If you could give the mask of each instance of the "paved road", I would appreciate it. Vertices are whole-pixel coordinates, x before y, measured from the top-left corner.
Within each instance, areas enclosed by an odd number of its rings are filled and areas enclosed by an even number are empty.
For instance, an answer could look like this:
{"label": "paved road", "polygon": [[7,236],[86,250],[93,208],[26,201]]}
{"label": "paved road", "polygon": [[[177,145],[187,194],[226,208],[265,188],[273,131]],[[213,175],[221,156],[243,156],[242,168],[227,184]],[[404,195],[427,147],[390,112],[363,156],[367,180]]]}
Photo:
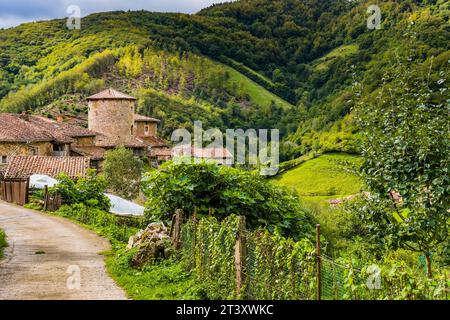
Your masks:
{"label": "paved road", "polygon": [[86,299],[90,300],[103,299],[126,299],[125,294],[108,275],[105,269],[104,257],[98,253],[111,248],[108,241],[85,229],[62,218],[51,216],[5,203],[0,201],[0,228],[6,232],[9,246],[6,250],[6,258],[0,262],[0,299]]}

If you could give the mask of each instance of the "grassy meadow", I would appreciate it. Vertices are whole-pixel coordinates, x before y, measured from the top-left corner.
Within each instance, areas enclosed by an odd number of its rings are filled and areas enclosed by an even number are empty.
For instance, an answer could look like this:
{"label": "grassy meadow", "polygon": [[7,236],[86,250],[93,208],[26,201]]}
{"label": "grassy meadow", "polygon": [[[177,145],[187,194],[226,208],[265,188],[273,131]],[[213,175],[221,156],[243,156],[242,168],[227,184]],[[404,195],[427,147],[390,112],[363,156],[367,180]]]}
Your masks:
{"label": "grassy meadow", "polygon": [[329,203],[329,199],[334,199],[343,198],[358,193],[362,187],[362,182],[353,170],[361,163],[361,157],[344,153],[328,153],[307,161],[294,168],[286,171],[272,179],[274,183],[286,186],[294,189],[299,194],[301,202],[305,209],[311,212],[322,226],[322,232],[329,241],[332,247],[337,249],[344,248],[347,244],[343,242],[340,236],[340,227],[350,218],[346,212],[340,207],[332,207]]}

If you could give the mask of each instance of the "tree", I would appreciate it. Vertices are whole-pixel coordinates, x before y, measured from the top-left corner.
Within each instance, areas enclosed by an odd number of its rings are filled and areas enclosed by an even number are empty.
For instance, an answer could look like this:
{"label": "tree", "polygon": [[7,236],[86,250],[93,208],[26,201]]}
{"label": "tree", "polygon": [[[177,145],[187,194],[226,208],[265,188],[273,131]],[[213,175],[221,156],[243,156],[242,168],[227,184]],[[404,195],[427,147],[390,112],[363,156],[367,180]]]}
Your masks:
{"label": "tree", "polygon": [[127,199],[133,199],[137,197],[139,193],[141,177],[143,168],[143,164],[142,160],[135,156],[132,151],[123,147],[118,147],[107,152],[106,155],[104,165],[104,175],[108,184],[108,188],[117,195]]}
{"label": "tree", "polygon": [[[380,243],[389,247],[400,247],[424,253],[427,261],[428,274],[431,278],[431,252],[435,250],[437,245],[448,240],[450,222],[449,205],[450,180],[448,170],[450,166],[449,151],[449,95],[445,83],[446,74],[433,67],[433,59],[416,68],[411,68],[414,58],[409,58],[405,63],[400,58],[391,69],[386,72],[383,85],[372,99],[360,102],[356,107],[357,118],[364,136],[362,152],[364,159],[362,174],[371,194],[359,211],[360,216],[366,223],[374,239]],[[436,61],[444,70],[448,70],[447,61]]]}
{"label": "tree", "polygon": [[97,175],[95,170],[90,169],[87,173],[85,177],[81,177],[75,180],[70,178],[64,174],[58,175],[58,184],[48,190],[52,193],[56,193],[61,195],[63,202],[70,205],[75,204],[81,204],[108,212],[110,208],[110,201],[104,194],[107,183],[103,176]]}
{"label": "tree", "polygon": [[272,231],[277,229],[284,235],[292,236],[297,239],[313,234],[313,218],[302,210],[297,195],[283,188],[274,185],[259,174],[206,162],[196,163],[184,163],[166,162],[160,168],[149,173],[143,181],[143,190],[148,199],[146,206],[148,220],[170,220],[176,209],[182,209],[188,217],[195,211],[200,215],[214,215],[219,221],[232,214],[246,215],[248,227],[255,228],[266,225]]}

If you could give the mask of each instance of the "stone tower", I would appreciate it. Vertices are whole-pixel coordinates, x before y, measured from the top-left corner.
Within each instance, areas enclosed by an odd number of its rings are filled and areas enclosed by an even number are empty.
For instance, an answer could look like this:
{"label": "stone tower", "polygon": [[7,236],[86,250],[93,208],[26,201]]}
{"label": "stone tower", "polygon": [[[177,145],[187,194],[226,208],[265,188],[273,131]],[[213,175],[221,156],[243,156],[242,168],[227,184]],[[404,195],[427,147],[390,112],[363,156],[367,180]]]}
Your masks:
{"label": "stone tower", "polygon": [[109,88],[87,98],[88,102],[88,126],[90,130],[103,134],[117,143],[117,144],[129,142],[133,139],[135,106],[135,98],[110,88]]}

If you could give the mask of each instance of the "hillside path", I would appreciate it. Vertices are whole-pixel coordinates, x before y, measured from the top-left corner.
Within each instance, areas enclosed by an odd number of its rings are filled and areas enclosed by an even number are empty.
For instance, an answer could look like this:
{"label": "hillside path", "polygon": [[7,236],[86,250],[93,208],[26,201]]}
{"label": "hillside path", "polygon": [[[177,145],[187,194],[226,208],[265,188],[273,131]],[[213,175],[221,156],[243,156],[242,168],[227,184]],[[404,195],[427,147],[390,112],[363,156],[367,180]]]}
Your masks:
{"label": "hillside path", "polygon": [[9,246],[5,251],[5,258],[0,261],[0,299],[43,299],[47,300],[64,299],[96,300],[101,299],[126,299],[125,294],[108,275],[105,268],[104,257],[99,253],[110,248],[109,241],[65,219],[48,215],[13,205],[0,201],[0,228],[5,231]]}

